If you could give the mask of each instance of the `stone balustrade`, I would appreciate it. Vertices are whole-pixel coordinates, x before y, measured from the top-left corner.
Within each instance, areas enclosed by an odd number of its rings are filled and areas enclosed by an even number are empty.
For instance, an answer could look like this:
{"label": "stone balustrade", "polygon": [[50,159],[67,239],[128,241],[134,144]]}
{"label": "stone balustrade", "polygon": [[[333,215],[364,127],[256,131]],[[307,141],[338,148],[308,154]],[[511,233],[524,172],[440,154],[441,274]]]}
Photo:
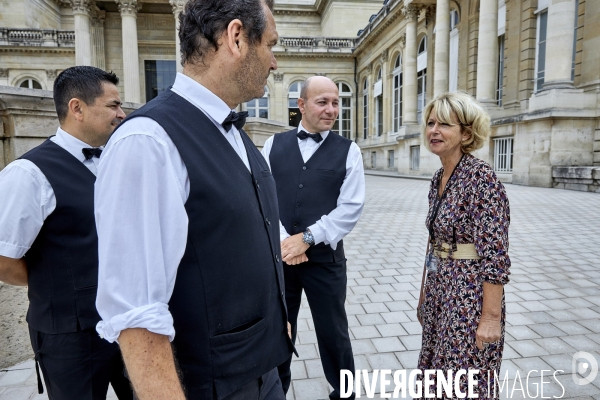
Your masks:
{"label": "stone balustrade", "polygon": [[339,38],[311,37],[283,37],[278,41],[282,47],[289,48],[321,48],[338,49],[342,48],[351,49],[355,46],[355,39]]}
{"label": "stone balustrade", "polygon": [[48,47],[75,47],[75,35],[73,31],[46,30],[38,29],[18,29],[0,28],[0,46],[25,46]]}

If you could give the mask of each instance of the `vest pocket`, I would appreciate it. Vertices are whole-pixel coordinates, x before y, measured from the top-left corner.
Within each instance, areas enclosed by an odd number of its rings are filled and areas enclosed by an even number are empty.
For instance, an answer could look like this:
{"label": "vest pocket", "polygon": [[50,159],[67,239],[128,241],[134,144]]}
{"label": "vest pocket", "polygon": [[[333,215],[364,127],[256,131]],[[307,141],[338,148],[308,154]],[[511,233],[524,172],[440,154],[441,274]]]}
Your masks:
{"label": "vest pocket", "polygon": [[210,338],[211,346],[220,346],[244,340],[258,333],[266,328],[266,320],[262,317],[261,317],[227,331],[217,334]]}
{"label": "vest pocket", "polygon": [[324,169],[315,169],[315,173],[322,176],[330,177],[335,178],[336,176],[336,171],[332,170]]}

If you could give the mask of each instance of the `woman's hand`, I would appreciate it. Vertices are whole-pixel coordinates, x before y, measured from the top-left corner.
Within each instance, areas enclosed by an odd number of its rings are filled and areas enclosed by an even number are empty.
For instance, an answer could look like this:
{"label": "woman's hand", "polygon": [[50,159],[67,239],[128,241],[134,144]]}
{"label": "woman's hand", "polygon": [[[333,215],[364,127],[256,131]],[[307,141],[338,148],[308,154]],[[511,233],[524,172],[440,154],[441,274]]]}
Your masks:
{"label": "woman's hand", "polygon": [[501,331],[500,318],[496,319],[483,316],[480,320],[476,334],[476,344],[478,349],[481,350],[485,349],[484,343],[493,343],[497,341],[501,338]]}

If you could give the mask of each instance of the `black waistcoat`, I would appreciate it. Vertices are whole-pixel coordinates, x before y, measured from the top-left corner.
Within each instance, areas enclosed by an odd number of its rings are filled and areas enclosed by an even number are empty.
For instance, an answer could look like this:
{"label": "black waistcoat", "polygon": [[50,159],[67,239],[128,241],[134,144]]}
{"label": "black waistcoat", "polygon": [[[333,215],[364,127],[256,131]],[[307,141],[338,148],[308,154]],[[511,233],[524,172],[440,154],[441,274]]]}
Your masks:
{"label": "black waistcoat", "polygon": [[94,214],[94,190],[95,176],[83,163],[52,141],[48,140],[41,145],[28,152],[21,157],[34,163],[43,173],[52,187],[56,198],[56,208],[46,219],[37,237],[25,256],[29,272],[28,283],[29,308],[26,320],[33,329],[46,333],[64,333],[75,332],[79,329],[93,329],[100,319],[95,307],[98,275],[98,244]]}
{"label": "black waistcoat", "polygon": [[220,399],[284,362],[289,356],[293,348],[287,334],[287,318],[284,299],[283,271],[280,256],[278,210],[274,180],[264,159],[245,133],[241,133],[252,171],[252,175],[225,137],[199,109],[169,89],[127,118],[143,116],[151,118],[164,128],[176,146],[189,174],[190,192],[185,207],[189,219],[187,245],[178,269],[175,286],[169,305],[174,321],[175,333],[174,346],[179,366],[183,373],[183,381],[189,400],[213,399],[213,392]]}
{"label": "black waistcoat", "polygon": [[[298,144],[296,135],[297,129],[274,135],[272,148],[269,157],[271,167],[276,183],[280,214],[280,219],[287,232],[291,235],[303,232],[323,216],[328,214],[337,207],[337,202],[346,173],[346,160],[352,141],[330,131],[326,139],[308,161],[304,163]],[[328,245],[321,243],[310,247],[306,253],[309,260],[315,262],[337,262],[344,259],[343,241],[339,241],[335,251]]]}

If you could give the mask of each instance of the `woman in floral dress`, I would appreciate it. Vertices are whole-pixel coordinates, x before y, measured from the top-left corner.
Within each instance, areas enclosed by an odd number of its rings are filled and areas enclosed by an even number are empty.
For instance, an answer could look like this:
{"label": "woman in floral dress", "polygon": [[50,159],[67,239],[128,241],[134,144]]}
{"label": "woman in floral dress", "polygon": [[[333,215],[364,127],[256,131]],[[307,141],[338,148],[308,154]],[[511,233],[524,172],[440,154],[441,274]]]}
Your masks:
{"label": "woman in floral dress", "polygon": [[[503,351],[505,320],[504,286],[508,281],[510,262],[508,249],[509,205],[505,190],[490,166],[469,153],[482,147],[490,133],[490,118],[481,106],[469,95],[462,93],[447,93],[437,97],[423,110],[425,146],[440,158],[443,166],[433,177],[428,198],[430,207],[426,222],[429,232],[431,259],[419,302],[419,320],[423,326],[422,347],[419,359],[419,369],[439,370],[443,372],[474,369],[479,369],[477,392],[480,398],[490,399],[499,398],[499,393],[494,391],[494,370],[499,377]],[[461,380],[461,391],[467,393],[467,377]],[[435,384],[429,392],[436,393]]]}

